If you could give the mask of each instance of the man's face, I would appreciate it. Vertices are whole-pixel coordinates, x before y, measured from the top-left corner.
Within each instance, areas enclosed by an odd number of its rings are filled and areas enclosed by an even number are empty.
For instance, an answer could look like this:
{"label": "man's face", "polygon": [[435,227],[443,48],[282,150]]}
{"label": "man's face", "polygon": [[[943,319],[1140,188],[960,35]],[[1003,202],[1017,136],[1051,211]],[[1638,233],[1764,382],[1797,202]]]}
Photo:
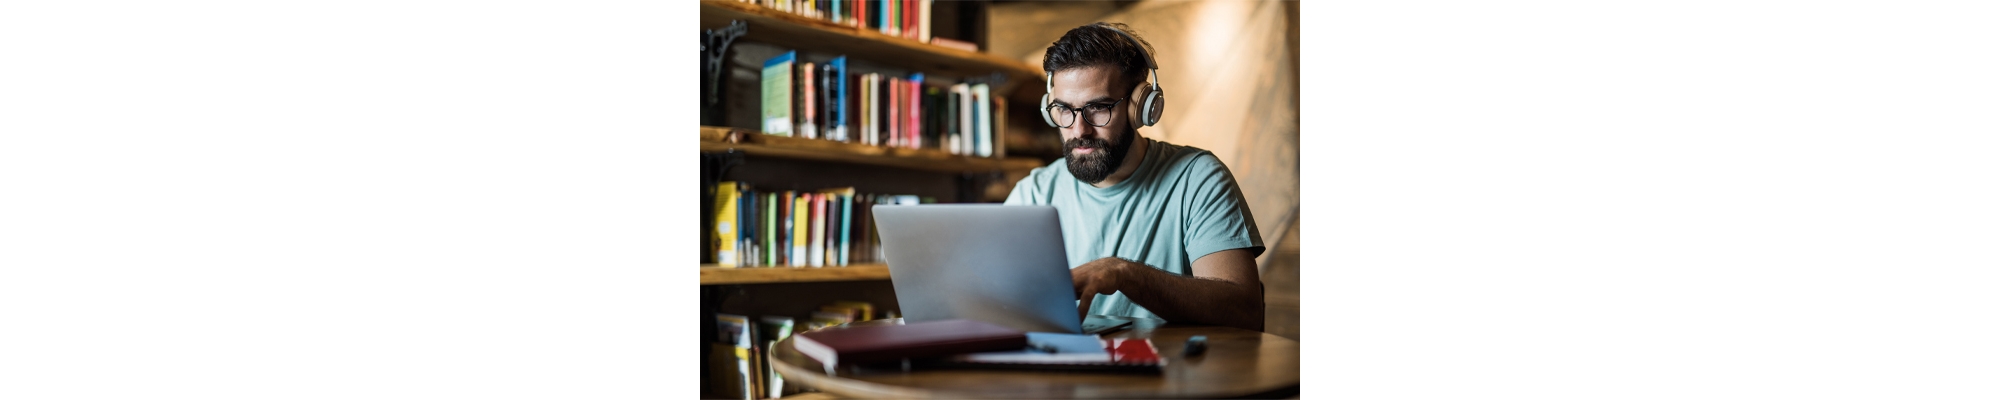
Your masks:
{"label": "man's face", "polygon": [[[1064,143],[1064,154],[1070,172],[1082,182],[1094,184],[1106,178],[1121,165],[1137,134],[1127,119],[1131,99],[1125,99],[1131,92],[1117,88],[1119,79],[1115,69],[1105,66],[1091,66],[1061,70],[1053,75],[1050,103],[1077,109],[1085,109],[1118,103],[1108,110],[1110,117],[1109,123],[1101,127],[1093,125],[1086,111],[1075,116],[1075,122],[1068,127],[1060,129]],[[1053,114],[1070,112],[1057,106],[1050,113],[1061,122],[1062,116]]]}

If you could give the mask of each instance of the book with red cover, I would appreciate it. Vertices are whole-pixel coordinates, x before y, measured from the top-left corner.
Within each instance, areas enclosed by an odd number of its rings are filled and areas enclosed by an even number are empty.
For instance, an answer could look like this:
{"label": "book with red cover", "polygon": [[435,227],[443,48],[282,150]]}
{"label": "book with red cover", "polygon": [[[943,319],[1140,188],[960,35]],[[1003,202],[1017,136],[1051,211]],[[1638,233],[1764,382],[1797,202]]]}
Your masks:
{"label": "book with red cover", "polygon": [[907,359],[937,357],[968,353],[1023,349],[1028,343],[1025,332],[975,320],[954,319],[893,325],[878,325],[817,330],[793,335],[794,347],[798,352],[830,366],[866,364]]}

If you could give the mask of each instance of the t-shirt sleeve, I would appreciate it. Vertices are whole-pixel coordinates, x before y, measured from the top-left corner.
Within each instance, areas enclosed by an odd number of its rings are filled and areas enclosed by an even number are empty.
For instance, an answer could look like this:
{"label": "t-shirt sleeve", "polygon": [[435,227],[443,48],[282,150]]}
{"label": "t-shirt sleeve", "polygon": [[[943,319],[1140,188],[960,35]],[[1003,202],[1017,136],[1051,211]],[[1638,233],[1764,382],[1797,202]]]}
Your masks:
{"label": "t-shirt sleeve", "polygon": [[1187,191],[1182,194],[1186,227],[1184,227],[1186,251],[1191,261],[1216,252],[1234,249],[1249,249],[1253,258],[1262,254],[1265,248],[1251,212],[1233,176],[1223,164],[1211,154],[1201,154],[1191,160],[1186,171]]}

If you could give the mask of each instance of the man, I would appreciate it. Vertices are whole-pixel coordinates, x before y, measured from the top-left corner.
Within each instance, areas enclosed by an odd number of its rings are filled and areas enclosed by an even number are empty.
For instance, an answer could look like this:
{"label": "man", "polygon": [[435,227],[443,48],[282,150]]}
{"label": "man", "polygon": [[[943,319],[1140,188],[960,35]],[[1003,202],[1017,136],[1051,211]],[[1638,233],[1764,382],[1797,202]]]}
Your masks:
{"label": "man", "polygon": [[1265,249],[1250,212],[1229,170],[1209,151],[1149,139],[1139,134],[1139,126],[1158,119],[1158,112],[1145,116],[1147,93],[1157,91],[1157,74],[1151,84],[1146,78],[1151,60],[1149,47],[1122,24],[1097,23],[1072,29],[1047,49],[1043,67],[1052,74],[1043,106],[1048,120],[1060,129],[1066,157],[1032,171],[1009,195],[1006,204],[1049,205],[1058,208],[1081,313],[1160,318],[1174,322],[1222,325],[1261,331],[1263,323],[1262,285],[1253,259]]}

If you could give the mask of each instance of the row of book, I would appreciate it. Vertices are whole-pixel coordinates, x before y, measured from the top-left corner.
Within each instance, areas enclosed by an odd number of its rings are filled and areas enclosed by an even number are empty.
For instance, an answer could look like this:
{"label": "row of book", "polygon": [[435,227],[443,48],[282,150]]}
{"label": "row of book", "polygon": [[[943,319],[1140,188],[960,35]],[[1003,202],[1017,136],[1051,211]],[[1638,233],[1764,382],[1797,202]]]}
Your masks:
{"label": "row of book", "polygon": [[[712,376],[721,396],[737,399],[763,399],[778,398],[801,392],[801,388],[794,384],[786,384],[782,376],[770,365],[769,351],[776,343],[796,333],[849,323],[872,320],[875,314],[873,303],[857,301],[843,301],[819,307],[802,331],[791,316],[765,316],[752,321],[748,316],[722,313],[716,313],[717,343],[712,344],[710,370],[716,373]],[[887,313],[890,319],[898,316],[892,311]]]}
{"label": "row of book", "polygon": [[713,257],[719,267],[842,267],[881,260],[881,251],[870,213],[870,206],[881,204],[911,205],[933,202],[915,195],[885,195],[858,193],[851,187],[812,191],[763,191],[741,182],[725,181],[717,184],[714,201]]}
{"label": "row of book", "polygon": [[1005,102],[993,99],[991,85],[981,82],[947,82],[926,79],[923,73],[914,73],[904,77],[850,71],[847,56],[837,56],[822,64],[801,60],[796,51],[788,51],[766,61],[761,72],[761,117],[764,134],[858,143],[877,146],[940,149],[950,153],[990,157],[994,155],[994,132],[1004,130]]}
{"label": "row of book", "polygon": [[738,0],[742,2],[757,4],[771,9],[848,26],[872,30],[888,35],[927,43],[944,42],[939,44],[953,47],[968,46],[972,44],[943,38],[937,38],[932,36],[933,0]]}

